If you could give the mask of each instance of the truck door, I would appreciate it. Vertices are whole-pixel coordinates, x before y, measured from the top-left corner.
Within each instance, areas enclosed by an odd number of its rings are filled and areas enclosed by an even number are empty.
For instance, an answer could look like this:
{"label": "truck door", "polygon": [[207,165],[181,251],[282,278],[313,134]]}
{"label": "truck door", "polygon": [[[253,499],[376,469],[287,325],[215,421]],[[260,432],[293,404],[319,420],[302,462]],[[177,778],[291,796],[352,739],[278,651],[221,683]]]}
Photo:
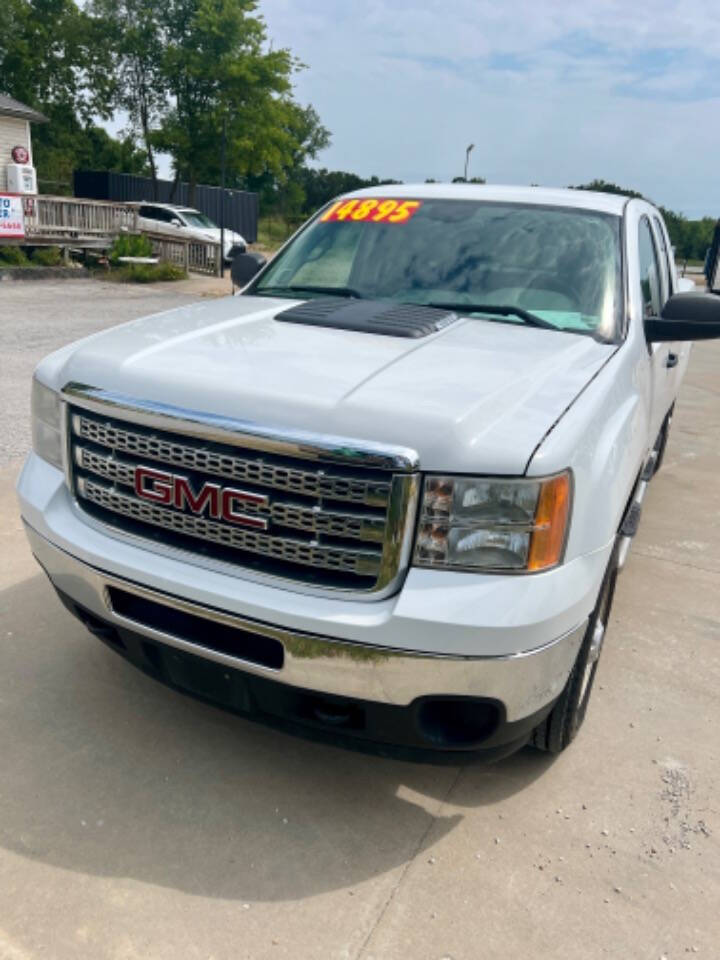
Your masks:
{"label": "truck door", "polygon": [[[676,351],[677,344],[654,343],[649,346],[650,353],[652,388],[652,403],[650,423],[650,444],[654,443],[663,421],[675,398],[677,386],[677,373],[680,359]],[[664,282],[663,268],[657,245],[650,222],[647,216],[640,218],[638,251],[643,317],[659,316],[665,301],[668,280]]]}

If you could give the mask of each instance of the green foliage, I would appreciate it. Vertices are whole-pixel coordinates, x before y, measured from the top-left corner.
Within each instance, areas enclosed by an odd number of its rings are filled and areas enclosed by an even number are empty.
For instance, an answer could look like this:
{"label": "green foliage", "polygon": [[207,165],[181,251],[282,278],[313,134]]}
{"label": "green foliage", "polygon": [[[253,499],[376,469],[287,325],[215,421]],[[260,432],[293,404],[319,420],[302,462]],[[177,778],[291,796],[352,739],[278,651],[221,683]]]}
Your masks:
{"label": "green foliage", "polygon": [[51,122],[33,126],[34,157],[41,191],[56,193],[70,192],[73,170],[79,166],[144,173],[145,161],[128,138],[116,140],[94,122],[94,118],[108,119],[113,113],[116,79],[110,65],[110,39],[100,23],[73,0],[0,0],[0,89],[45,114]]}
{"label": "green foliage", "polygon": [[94,169],[143,174],[147,172],[146,158],[130,138],[114,139],[103,128],[93,124],[82,124],[69,106],[62,104],[42,108],[51,122],[33,127],[33,149],[41,192],[56,194],[63,193],[72,194],[72,177],[74,169]]}
{"label": "green foliage", "polygon": [[[716,220],[708,216],[699,220],[689,220],[680,214],[660,206],[675,253],[676,261],[693,260],[703,262],[708,248],[711,243]],[[589,190],[622,195],[634,198],[645,199],[641,193],[600,179],[595,180],[572,189]]]}
{"label": "green foliage", "polygon": [[106,119],[111,115],[110,100],[114,82],[107,60],[108,46],[97,23],[72,0],[3,0],[0,4],[0,75],[3,91],[40,110],[61,104],[68,106],[86,122],[98,115]]}
{"label": "green foliage", "polygon": [[109,258],[112,263],[118,263],[121,257],[152,257],[152,245],[150,239],[146,236],[142,234],[119,234],[114,240],[113,245],[109,254]]}
{"label": "green foliage", "polygon": [[[291,76],[300,66],[287,49],[268,47],[264,22],[257,14],[257,0],[91,0],[90,10],[98,22],[105,24],[105,33],[113,38],[111,56],[116,83],[113,104],[128,113],[132,132],[142,138],[151,175],[155,176],[155,151],[170,153],[177,178],[190,183],[190,204],[195,183],[219,183],[221,176],[221,143],[226,129],[226,181],[229,187],[248,175],[289,183],[291,171],[329,144],[329,136],[312,106],[302,107],[291,98]],[[291,205],[303,202],[297,189]]]}
{"label": "green foliage", "polygon": [[248,177],[246,183],[246,188],[260,193],[260,208],[264,213],[276,218],[282,218],[292,225],[312,213],[337,196],[354,190],[399,182],[391,179],[381,179],[376,176],[363,178],[355,174],[343,171],[330,171],[324,168],[318,170],[299,164],[284,181],[267,174],[261,177]]}
{"label": "green foliage", "polygon": [[29,261],[24,251],[21,247],[12,245],[0,246],[0,267],[8,267],[10,266],[19,267],[29,266]]}
{"label": "green foliage", "polygon": [[186,273],[180,266],[164,261],[157,264],[136,264],[124,265],[112,271],[110,278],[121,282],[144,283],[175,281],[188,278]]}
{"label": "green foliage", "polygon": [[62,253],[59,247],[38,247],[33,250],[31,256],[32,264],[40,266],[57,266],[61,264],[62,260]]}
{"label": "green foliage", "polygon": [[640,199],[644,199],[642,194],[631,189],[620,187],[619,185],[600,179],[595,179],[585,184],[571,187],[571,189],[583,190],[608,193],[618,195],[622,195]]}

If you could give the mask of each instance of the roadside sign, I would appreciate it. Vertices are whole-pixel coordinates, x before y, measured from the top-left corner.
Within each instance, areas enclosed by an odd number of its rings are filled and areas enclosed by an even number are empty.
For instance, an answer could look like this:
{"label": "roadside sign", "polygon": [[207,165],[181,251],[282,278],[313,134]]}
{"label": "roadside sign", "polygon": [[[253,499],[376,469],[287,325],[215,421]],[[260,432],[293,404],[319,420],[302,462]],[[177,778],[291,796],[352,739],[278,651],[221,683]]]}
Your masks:
{"label": "roadside sign", "polygon": [[22,197],[0,194],[0,240],[7,238],[23,239],[25,235]]}

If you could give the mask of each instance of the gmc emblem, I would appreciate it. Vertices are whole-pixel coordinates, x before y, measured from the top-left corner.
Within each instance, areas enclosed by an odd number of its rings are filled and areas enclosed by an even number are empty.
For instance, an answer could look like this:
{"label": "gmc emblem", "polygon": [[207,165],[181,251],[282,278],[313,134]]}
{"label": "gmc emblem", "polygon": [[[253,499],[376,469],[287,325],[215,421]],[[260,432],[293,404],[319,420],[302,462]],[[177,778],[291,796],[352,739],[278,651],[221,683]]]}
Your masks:
{"label": "gmc emblem", "polygon": [[186,477],[143,466],[136,466],[134,474],[134,488],[137,496],[145,500],[182,510],[186,507],[195,514],[199,515],[206,512],[209,517],[262,530],[268,530],[268,522],[264,517],[243,513],[243,505],[268,506],[268,497],[206,481],[199,490],[195,491]]}

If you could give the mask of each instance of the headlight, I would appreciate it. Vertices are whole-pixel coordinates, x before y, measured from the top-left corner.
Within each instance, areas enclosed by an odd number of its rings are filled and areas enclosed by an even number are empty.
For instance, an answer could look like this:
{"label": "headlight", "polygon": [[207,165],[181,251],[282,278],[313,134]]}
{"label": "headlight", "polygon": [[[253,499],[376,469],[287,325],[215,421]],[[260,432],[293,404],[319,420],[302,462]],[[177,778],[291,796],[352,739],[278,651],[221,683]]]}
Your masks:
{"label": "headlight", "polygon": [[32,412],[32,441],[33,449],[38,456],[62,470],[63,466],[63,448],[61,422],[63,405],[58,394],[44,385],[34,378],[32,384],[31,408]]}
{"label": "headlight", "polygon": [[540,571],[557,565],[562,560],[570,511],[571,481],[569,471],[546,479],[510,480],[429,475],[425,480],[414,558],[415,565],[425,567],[506,571]]}

